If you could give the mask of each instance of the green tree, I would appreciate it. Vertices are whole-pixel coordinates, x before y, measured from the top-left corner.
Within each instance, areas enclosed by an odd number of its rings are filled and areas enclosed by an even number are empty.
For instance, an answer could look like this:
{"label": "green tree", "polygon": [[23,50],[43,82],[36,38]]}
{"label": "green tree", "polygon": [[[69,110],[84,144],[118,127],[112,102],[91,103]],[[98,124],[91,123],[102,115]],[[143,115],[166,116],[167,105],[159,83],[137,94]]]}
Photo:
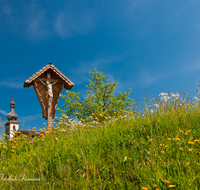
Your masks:
{"label": "green tree", "polygon": [[115,89],[118,83],[117,81],[112,82],[111,83],[109,79],[106,80],[106,76],[101,72],[94,68],[94,72],[89,72],[90,76],[89,83],[86,87],[87,91],[86,90],[87,96],[81,100],[80,95],[80,93],[76,92],[66,91],[66,95],[61,95],[61,99],[62,97],[65,101],[65,103],[62,107],[67,108],[64,110],[60,110],[62,109],[58,108],[58,112],[62,115],[64,114],[68,116],[76,116],[80,119],[85,119],[92,115],[95,119],[96,117],[100,121],[104,120],[106,116],[115,116],[120,113],[119,112],[123,113],[123,109],[125,111],[128,107],[133,109],[134,100],[128,97],[132,89],[130,89],[126,92],[122,93],[121,91],[116,97],[114,94]]}

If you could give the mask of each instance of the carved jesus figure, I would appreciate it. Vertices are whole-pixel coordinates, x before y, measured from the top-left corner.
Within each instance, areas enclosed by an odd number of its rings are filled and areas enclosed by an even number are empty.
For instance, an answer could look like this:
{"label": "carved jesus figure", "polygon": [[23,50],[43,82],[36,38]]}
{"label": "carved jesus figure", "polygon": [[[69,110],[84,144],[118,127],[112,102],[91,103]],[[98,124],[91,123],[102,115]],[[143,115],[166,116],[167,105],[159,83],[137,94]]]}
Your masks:
{"label": "carved jesus figure", "polygon": [[46,83],[39,79],[41,82],[42,83],[46,86],[48,91],[47,90],[48,94],[48,106],[50,107],[53,100],[53,94],[52,87],[59,79],[52,83],[50,83],[47,79]]}

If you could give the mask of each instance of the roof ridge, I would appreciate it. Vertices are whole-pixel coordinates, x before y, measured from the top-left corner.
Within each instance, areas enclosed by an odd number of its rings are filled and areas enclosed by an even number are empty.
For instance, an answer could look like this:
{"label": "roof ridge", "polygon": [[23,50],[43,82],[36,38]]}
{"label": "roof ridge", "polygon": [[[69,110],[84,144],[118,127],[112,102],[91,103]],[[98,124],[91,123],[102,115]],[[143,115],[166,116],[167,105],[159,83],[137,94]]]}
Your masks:
{"label": "roof ridge", "polygon": [[64,74],[55,67],[52,63],[49,63],[46,65],[41,69],[35,73],[25,81],[24,86],[24,87],[28,87],[31,86],[30,83],[35,80],[35,79],[41,75],[50,68],[61,78],[70,86],[72,86],[70,87],[74,86],[74,83],[67,78]]}

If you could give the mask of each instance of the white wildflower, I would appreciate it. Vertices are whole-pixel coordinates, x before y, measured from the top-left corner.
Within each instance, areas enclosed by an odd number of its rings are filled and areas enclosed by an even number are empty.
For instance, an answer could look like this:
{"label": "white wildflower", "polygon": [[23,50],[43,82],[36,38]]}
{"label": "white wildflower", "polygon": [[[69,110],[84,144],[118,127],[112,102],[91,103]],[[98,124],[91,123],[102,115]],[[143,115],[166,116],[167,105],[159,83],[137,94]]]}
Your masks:
{"label": "white wildflower", "polygon": [[199,101],[198,97],[195,96],[194,99],[195,101]]}
{"label": "white wildflower", "polygon": [[165,96],[164,96],[160,98],[162,99],[160,100],[164,100],[165,102],[169,99]]}
{"label": "white wildflower", "polygon": [[158,95],[160,96],[165,96],[165,92],[164,94],[163,92]]}
{"label": "white wildflower", "polygon": [[159,104],[155,104],[153,105],[157,108],[159,108]]}
{"label": "white wildflower", "polygon": [[170,96],[175,97],[176,97],[176,94],[173,94]]}

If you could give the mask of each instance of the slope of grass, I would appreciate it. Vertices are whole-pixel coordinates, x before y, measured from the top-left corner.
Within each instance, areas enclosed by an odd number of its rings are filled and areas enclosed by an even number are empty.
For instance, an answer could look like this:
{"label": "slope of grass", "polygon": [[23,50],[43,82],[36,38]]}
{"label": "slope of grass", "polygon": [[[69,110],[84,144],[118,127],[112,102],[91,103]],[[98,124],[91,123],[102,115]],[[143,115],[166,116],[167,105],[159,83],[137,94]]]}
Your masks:
{"label": "slope of grass", "polygon": [[150,107],[146,106],[144,116],[140,116],[140,112],[136,112],[128,117],[120,118],[100,125],[92,128],[92,124],[85,127],[80,125],[73,128],[66,128],[59,126],[51,131],[47,131],[46,135],[42,135],[32,141],[27,141],[25,136],[20,139],[16,138],[0,144],[1,159],[0,160],[1,175],[0,189],[127,189],[147,189],[151,190],[156,189],[189,189],[194,190],[200,188],[200,164],[199,159],[200,149],[200,110],[198,105],[188,104],[183,101],[181,105],[175,103],[163,106],[153,112],[148,111]]}

